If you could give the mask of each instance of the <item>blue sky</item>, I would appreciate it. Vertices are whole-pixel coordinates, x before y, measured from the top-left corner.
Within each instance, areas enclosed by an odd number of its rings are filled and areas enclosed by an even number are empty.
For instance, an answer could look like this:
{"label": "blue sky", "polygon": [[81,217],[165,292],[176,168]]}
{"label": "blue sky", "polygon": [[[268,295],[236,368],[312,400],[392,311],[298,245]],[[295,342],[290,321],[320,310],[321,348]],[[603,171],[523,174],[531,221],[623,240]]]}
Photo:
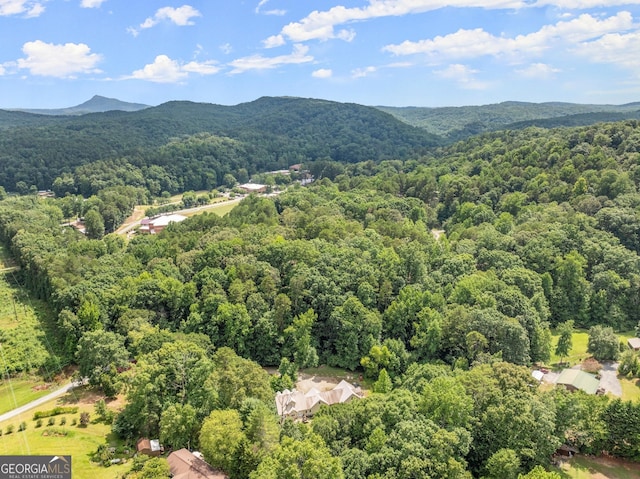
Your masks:
{"label": "blue sky", "polygon": [[154,105],[175,99],[232,105],[265,96],[300,96],[371,105],[408,106],[452,106],[495,103],[508,100],[622,104],[640,100],[640,0],[184,0],[0,0],[0,108],[55,108],[79,104],[95,94]]}

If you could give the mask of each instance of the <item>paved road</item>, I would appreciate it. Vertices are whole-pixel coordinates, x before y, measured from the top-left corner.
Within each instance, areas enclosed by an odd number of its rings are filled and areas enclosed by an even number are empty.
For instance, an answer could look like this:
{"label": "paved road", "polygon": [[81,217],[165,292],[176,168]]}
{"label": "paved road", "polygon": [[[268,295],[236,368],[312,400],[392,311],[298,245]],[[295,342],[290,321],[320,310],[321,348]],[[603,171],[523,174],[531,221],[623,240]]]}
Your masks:
{"label": "paved road", "polygon": [[617,397],[622,397],[622,387],[617,375],[618,362],[604,361],[602,364],[602,368],[600,371],[600,387],[604,388],[606,392],[608,392]]}
{"label": "paved road", "polygon": [[65,394],[80,384],[74,382],[70,382],[64,386],[48,394],[29,403],[12,410],[1,415],[0,416],[0,422],[5,420],[10,419],[18,415],[31,409],[41,405],[49,401]]}

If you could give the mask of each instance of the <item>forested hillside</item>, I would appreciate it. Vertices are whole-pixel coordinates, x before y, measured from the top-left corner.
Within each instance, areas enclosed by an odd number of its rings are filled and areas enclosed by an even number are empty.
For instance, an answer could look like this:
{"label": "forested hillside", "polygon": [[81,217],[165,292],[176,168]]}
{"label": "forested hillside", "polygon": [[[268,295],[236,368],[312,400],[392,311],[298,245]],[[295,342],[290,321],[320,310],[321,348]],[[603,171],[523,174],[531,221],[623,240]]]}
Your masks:
{"label": "forested hillside", "polygon": [[[74,176],[78,168],[100,162],[116,163],[135,173],[139,181],[149,187],[155,181],[162,183],[161,188],[171,193],[192,189],[210,189],[222,184],[224,175],[244,176],[272,169],[287,168],[292,164],[321,159],[329,159],[344,163],[414,157],[440,142],[438,138],[417,128],[409,126],[374,108],[326,101],[294,98],[262,98],[253,102],[234,106],[173,102],[135,112],[114,111],[84,115],[79,117],[57,117],[0,111],[0,120],[5,127],[0,132],[0,183],[6,190],[22,192],[32,187],[37,190],[52,188],[57,178]],[[97,193],[78,187],[83,180],[77,176],[66,192]],[[130,184],[114,175],[109,176],[112,184]]]}
{"label": "forested hillside", "polygon": [[601,122],[621,121],[627,119],[637,119],[640,115],[640,103],[633,103],[622,105],[606,105],[578,104],[557,102],[535,103],[509,101],[504,103],[476,106],[428,108],[424,107],[377,107],[412,125],[417,126],[429,132],[443,137],[452,142],[465,139],[472,136],[491,131],[506,129],[519,129],[534,125],[548,128],[566,126],[585,126]]}
{"label": "forested hillside", "polygon": [[[313,478],[378,478],[555,477],[534,467],[547,465],[556,447],[565,442],[590,455],[603,452],[640,461],[640,405],[600,396],[537,389],[526,366],[550,361],[552,326],[632,330],[640,322],[640,121],[628,121],[579,128],[548,130],[536,128],[487,134],[408,160],[370,161],[336,166],[336,174],[271,198],[250,196],[223,218],[204,214],[170,226],[157,236],[87,238],[72,229],[60,227],[65,199],[8,198],[0,203],[0,238],[18,259],[24,283],[55,310],[61,338],[59,360],[78,362],[82,374],[113,396],[127,383],[127,404],[114,422],[114,431],[123,437],[154,436],[175,448],[198,445],[208,461],[236,478],[282,477],[283,471],[313,466]],[[357,371],[374,381],[374,393],[366,399],[322,409],[309,425],[278,421],[272,412],[274,391],[292,387],[296,369],[319,364]],[[233,156],[238,142],[199,135],[159,148],[198,148],[212,144]],[[150,194],[141,184],[109,188],[101,193],[107,203],[111,195]],[[279,366],[282,376],[270,378],[259,366]],[[268,114],[255,112],[254,124],[273,124]],[[161,107],[173,111],[192,106],[177,104]],[[279,100],[260,100],[256,106],[273,111],[266,103]],[[143,111],[149,120],[163,109]],[[438,239],[431,229],[445,230]]]}

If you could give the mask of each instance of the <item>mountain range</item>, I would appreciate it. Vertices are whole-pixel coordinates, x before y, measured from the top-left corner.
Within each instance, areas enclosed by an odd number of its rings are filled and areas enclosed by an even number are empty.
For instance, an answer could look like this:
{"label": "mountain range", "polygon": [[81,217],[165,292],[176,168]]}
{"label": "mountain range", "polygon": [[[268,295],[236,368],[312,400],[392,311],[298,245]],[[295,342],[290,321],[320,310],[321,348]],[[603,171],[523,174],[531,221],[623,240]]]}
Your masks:
{"label": "mountain range", "polygon": [[[640,119],[640,101],[621,105],[597,104],[581,104],[561,102],[550,102],[538,103],[510,101],[500,103],[475,106],[447,107],[403,107],[375,106],[374,108],[390,114],[402,122],[421,129],[440,138],[443,143],[449,143],[467,138],[481,133],[506,129],[520,129],[532,126],[551,128],[563,126],[583,126],[603,122],[619,121],[627,119]],[[44,116],[80,116],[93,113],[101,113],[117,111],[126,112],[136,112],[154,107],[145,104],[125,102],[117,99],[96,95],[89,100],[79,105],[56,109],[22,109],[0,110],[0,129],[9,126],[25,126],[51,123]],[[249,102],[233,106],[212,105],[221,110],[230,111],[234,109],[252,114],[252,108],[256,107],[256,102]],[[310,106],[324,101],[298,98],[299,101],[308,101]],[[14,114],[7,118],[6,111],[10,111]],[[167,102],[171,104],[192,102]],[[40,115],[35,117],[25,114]]]}

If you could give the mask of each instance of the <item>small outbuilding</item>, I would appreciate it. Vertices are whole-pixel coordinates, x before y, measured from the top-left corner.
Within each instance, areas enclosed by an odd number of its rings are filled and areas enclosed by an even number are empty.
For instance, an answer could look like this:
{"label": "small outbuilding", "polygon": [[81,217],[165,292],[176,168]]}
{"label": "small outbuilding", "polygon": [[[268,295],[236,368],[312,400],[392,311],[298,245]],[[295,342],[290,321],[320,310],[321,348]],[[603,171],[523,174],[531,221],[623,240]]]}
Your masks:
{"label": "small outbuilding", "polygon": [[589,394],[594,394],[598,391],[600,382],[596,377],[583,371],[575,369],[564,369],[556,381],[556,384],[562,385],[571,391],[581,390]]}
{"label": "small outbuilding", "polygon": [[629,347],[635,351],[639,351],[640,349],[640,338],[634,337],[636,338],[632,338],[628,339],[627,343]]}
{"label": "small outbuilding", "polygon": [[574,455],[579,453],[579,450],[573,447],[566,444],[563,444],[557,449],[555,454],[558,456],[571,457],[575,456]]}
{"label": "small outbuilding", "polygon": [[540,370],[533,370],[532,373],[532,377],[538,381],[540,382],[543,378],[545,373]]}
{"label": "small outbuilding", "polygon": [[185,448],[172,452],[167,459],[173,479],[228,479],[228,476],[222,472],[213,468],[207,463]]}
{"label": "small outbuilding", "polygon": [[162,448],[158,439],[151,440],[147,438],[140,438],[136,444],[136,448],[137,452],[141,454],[145,454],[151,456],[159,456],[162,452]]}

